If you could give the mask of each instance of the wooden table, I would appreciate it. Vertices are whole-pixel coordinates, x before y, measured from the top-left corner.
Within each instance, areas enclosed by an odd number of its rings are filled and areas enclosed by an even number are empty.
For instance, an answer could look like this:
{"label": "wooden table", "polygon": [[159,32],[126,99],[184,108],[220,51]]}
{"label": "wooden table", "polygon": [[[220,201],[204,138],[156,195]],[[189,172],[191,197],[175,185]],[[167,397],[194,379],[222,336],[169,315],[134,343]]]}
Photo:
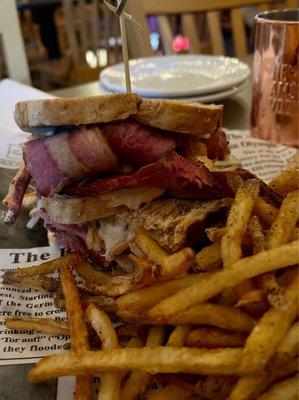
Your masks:
{"label": "wooden table", "polygon": [[[241,91],[224,100],[216,102],[216,104],[224,104],[224,116],[223,127],[230,129],[249,129],[250,121],[251,93],[251,84],[249,80]],[[94,81],[89,83],[54,91],[51,93],[59,97],[75,97],[90,96],[102,94],[108,94],[100,86],[98,81]]]}

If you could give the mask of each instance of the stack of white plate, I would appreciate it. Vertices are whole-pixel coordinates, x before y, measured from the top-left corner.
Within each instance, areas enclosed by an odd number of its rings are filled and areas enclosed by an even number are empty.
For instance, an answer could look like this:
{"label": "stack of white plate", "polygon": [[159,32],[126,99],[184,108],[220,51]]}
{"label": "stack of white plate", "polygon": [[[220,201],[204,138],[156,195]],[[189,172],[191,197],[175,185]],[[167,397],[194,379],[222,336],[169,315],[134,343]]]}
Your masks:
{"label": "stack of white plate", "polygon": [[[130,71],[132,87],[132,91],[144,97],[153,98],[168,98],[186,100],[206,103],[221,100],[234,94],[241,90],[250,75],[250,71],[249,67],[238,59],[220,56],[196,55],[176,55],[170,56],[143,58],[130,61]],[[100,75],[100,83],[103,89],[109,92],[125,92],[125,87],[124,68],[123,64],[117,64],[103,70]]]}

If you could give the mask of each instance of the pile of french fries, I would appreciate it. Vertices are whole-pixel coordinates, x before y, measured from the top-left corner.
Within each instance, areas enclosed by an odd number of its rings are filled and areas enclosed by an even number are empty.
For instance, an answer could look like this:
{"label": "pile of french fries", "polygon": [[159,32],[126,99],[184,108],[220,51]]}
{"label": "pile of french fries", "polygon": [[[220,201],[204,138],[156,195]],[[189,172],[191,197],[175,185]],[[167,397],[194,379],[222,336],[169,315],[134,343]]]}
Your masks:
{"label": "pile of french fries", "polygon": [[[128,255],[136,268],[134,272],[123,275],[110,274],[97,270],[75,253],[69,253],[61,258],[36,266],[7,271],[4,276],[4,283],[31,286],[56,293],[55,305],[66,310],[67,321],[37,318],[6,318],[6,326],[11,329],[29,330],[70,335],[71,350],[67,353],[45,357],[30,371],[29,378],[32,384],[63,376],[76,375],[75,399],[92,400],[92,381],[95,374],[100,374],[98,400],[133,400],[142,395],[151,400],[217,399],[242,400],[254,399],[265,400],[289,400],[298,398],[298,354],[299,340],[298,305],[299,284],[298,277],[299,249],[298,231],[299,207],[299,171],[289,170],[277,177],[269,186],[283,198],[280,209],[268,203],[260,193],[260,182],[256,179],[245,181],[235,176],[230,183],[235,196],[224,227],[212,226],[205,229],[211,243],[196,254],[191,248],[185,248],[173,254],[167,253],[143,228],[136,231],[133,245],[139,249],[140,256]],[[80,288],[76,282],[76,273],[83,279],[86,285]],[[60,280],[46,276],[59,269]],[[147,392],[152,381],[158,382],[157,390]],[[117,316],[119,324],[114,323]]]}

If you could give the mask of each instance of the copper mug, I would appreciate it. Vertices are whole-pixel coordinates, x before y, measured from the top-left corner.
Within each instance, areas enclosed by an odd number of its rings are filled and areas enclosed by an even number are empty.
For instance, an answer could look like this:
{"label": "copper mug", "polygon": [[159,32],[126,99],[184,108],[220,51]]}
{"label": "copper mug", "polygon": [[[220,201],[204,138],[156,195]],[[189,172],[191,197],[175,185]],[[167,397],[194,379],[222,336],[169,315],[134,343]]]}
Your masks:
{"label": "copper mug", "polygon": [[256,16],[255,47],[253,69],[253,95],[251,117],[251,132],[252,136],[291,146],[299,147],[299,106],[298,102],[299,86],[299,30],[298,9],[289,9],[287,10],[279,10],[262,13]]}

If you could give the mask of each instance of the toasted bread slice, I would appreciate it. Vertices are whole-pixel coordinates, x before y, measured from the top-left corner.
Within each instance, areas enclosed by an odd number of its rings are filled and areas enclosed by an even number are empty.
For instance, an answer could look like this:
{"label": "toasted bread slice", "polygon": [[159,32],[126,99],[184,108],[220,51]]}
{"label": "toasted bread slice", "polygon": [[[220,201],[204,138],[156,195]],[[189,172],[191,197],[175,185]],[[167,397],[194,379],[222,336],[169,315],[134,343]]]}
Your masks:
{"label": "toasted bread slice", "polygon": [[21,101],[16,104],[15,109],[14,117],[17,124],[20,128],[25,130],[31,127],[58,126],[67,125],[75,125],[101,123],[125,119],[137,113],[137,106],[141,99],[136,94],[114,94],[112,95],[106,95],[75,98],[59,98],[40,100]]}
{"label": "toasted bread slice", "polygon": [[185,101],[158,99],[142,99],[139,104],[136,119],[144,124],[170,131],[199,136],[206,134],[215,132],[222,124],[223,108],[222,106],[214,105],[207,105]]}

